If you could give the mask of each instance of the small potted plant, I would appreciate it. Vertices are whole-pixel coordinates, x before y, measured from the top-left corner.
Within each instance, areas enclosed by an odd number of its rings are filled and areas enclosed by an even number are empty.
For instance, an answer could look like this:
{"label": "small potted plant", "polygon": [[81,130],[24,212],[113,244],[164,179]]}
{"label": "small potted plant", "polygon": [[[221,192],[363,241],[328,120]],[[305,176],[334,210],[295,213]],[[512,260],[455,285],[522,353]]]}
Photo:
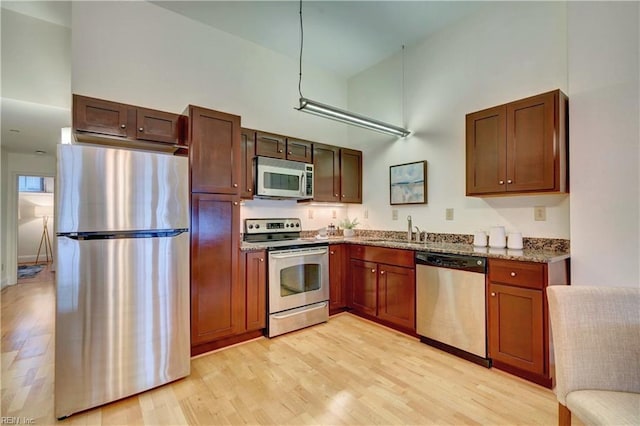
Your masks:
{"label": "small potted plant", "polygon": [[358,220],[359,219],[355,218],[351,221],[347,216],[340,224],[340,225],[343,229],[343,234],[345,238],[353,237],[355,234],[354,229],[358,224]]}

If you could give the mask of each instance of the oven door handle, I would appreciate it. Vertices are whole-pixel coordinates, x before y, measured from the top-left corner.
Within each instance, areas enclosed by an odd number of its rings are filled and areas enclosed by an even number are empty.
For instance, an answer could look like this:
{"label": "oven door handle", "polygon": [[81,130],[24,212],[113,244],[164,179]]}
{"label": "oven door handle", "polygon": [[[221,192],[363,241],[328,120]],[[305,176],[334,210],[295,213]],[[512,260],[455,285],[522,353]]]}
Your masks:
{"label": "oven door handle", "polygon": [[281,259],[297,257],[305,256],[318,255],[326,254],[327,253],[327,249],[322,249],[320,250],[301,251],[293,253],[279,254],[273,253],[272,252],[271,257],[277,259]]}
{"label": "oven door handle", "polygon": [[[272,318],[277,319],[284,319],[290,317],[295,316],[300,314],[300,311],[296,308],[295,312],[286,314],[276,314],[272,315]],[[315,311],[313,310],[323,309],[327,306],[327,302],[321,302],[323,303],[312,307],[312,308],[305,311],[306,312]]]}

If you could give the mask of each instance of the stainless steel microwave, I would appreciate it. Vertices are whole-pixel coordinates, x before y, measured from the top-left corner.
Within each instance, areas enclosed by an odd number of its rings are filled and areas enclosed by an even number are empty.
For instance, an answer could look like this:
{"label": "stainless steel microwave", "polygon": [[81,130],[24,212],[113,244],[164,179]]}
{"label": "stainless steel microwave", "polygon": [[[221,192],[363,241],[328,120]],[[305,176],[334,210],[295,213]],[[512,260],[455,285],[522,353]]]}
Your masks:
{"label": "stainless steel microwave", "polygon": [[266,198],[312,199],[314,190],[313,177],[313,165],[300,162],[263,157],[259,156],[255,158],[256,178],[256,196]]}

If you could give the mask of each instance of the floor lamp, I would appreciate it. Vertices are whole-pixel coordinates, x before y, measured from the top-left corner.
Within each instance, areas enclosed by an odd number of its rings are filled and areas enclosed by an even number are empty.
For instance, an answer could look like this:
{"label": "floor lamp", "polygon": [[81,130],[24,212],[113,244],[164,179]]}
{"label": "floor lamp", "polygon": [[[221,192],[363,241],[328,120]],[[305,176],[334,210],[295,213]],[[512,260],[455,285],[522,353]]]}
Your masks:
{"label": "floor lamp", "polygon": [[53,252],[51,243],[48,231],[48,220],[51,213],[52,208],[45,206],[36,206],[35,211],[35,217],[42,217],[43,223],[43,230],[38,250],[36,259],[35,264],[38,264],[39,257],[43,246],[44,245],[45,254],[47,263],[50,262],[49,258],[51,255],[51,261],[53,261]]}

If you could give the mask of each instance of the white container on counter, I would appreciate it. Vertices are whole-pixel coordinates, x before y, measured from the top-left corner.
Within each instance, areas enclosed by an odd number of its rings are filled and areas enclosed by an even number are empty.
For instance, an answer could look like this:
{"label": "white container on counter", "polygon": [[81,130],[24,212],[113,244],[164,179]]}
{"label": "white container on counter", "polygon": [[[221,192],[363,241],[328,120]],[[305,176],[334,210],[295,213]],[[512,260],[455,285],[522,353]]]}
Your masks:
{"label": "white container on counter", "polygon": [[509,233],[507,240],[507,247],[510,249],[522,250],[523,248],[523,240],[522,233],[516,232],[514,233]]}
{"label": "white container on counter", "polygon": [[489,239],[489,247],[494,248],[506,248],[506,235],[504,226],[495,226],[490,228]]}
{"label": "white container on counter", "polygon": [[474,232],[473,245],[476,247],[486,247],[487,243],[487,236],[485,232],[484,231]]}

